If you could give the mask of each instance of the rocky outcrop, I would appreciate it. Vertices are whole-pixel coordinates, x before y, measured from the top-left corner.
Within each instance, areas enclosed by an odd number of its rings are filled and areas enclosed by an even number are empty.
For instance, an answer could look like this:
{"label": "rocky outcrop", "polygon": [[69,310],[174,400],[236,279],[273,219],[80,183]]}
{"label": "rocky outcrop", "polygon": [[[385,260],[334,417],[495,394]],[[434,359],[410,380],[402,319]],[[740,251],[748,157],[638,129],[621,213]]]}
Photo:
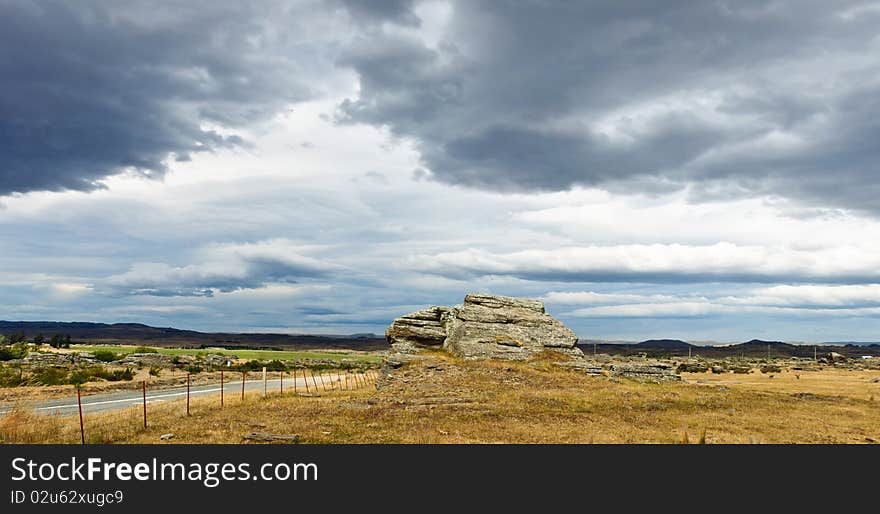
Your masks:
{"label": "rocky outcrop", "polygon": [[424,348],[442,348],[451,353],[467,358],[497,358],[517,360],[524,360],[544,350],[553,350],[579,359],[584,354],[576,347],[577,335],[562,323],[545,312],[543,303],[537,300],[482,294],[467,294],[462,305],[451,307],[434,306],[395,319],[386,331],[386,339],[395,351],[402,353],[412,353]]}
{"label": "rocky outcrop", "polygon": [[709,371],[709,367],[707,363],[703,362],[684,362],[678,365],[677,372],[699,373],[703,373]]}
{"label": "rocky outcrop", "polygon": [[433,306],[395,319],[386,331],[386,340],[392,344],[392,349],[399,353],[413,353],[424,347],[439,347],[443,345],[447,335],[446,327],[447,317],[450,311],[448,307]]}
{"label": "rocky outcrop", "polygon": [[127,355],[118,362],[123,365],[129,365],[170,368],[174,366],[174,359],[172,356],[158,353],[132,353]]}
{"label": "rocky outcrop", "polygon": [[778,373],[782,371],[782,369],[780,366],[772,364],[765,364],[760,367],[760,371],[765,374],[768,373]]}
{"label": "rocky outcrop", "polygon": [[98,363],[93,354],[85,352],[63,353],[50,353],[30,352],[21,362],[25,365],[35,368],[54,367],[66,367],[72,365],[91,365]]}
{"label": "rocky outcrop", "polygon": [[655,362],[649,363],[621,363],[611,365],[611,370],[612,376],[619,377],[628,378],[640,381],[653,382],[680,381],[681,377],[675,373],[671,365],[665,363]]}
{"label": "rocky outcrop", "polygon": [[602,376],[606,375],[606,372],[601,365],[580,359],[578,360],[574,360],[555,363],[556,365],[567,368],[576,370],[585,374],[595,376]]}
{"label": "rocky outcrop", "polygon": [[211,354],[207,354],[204,358],[205,365],[216,367],[222,367],[232,365],[230,364],[239,358],[234,355]]}

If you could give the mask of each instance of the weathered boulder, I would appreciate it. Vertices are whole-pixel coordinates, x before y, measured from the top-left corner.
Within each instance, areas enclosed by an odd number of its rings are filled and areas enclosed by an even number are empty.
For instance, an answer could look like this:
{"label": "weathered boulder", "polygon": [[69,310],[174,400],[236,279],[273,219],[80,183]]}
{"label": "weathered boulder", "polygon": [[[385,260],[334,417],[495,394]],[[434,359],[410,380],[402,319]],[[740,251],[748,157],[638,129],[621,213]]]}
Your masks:
{"label": "weathered boulder", "polygon": [[843,362],[847,361],[847,357],[839,353],[835,352],[830,352],[824,356],[830,363],[834,363]]}
{"label": "weathered boulder", "polygon": [[234,355],[212,354],[207,354],[204,358],[205,365],[218,367],[229,366],[234,361],[238,359],[238,357]]}
{"label": "weathered boulder", "polygon": [[586,374],[595,376],[604,375],[606,373],[602,366],[596,363],[585,361],[587,360],[571,360],[573,361],[555,362],[556,365],[576,370]]}
{"label": "weathered boulder", "polygon": [[82,366],[95,364],[98,362],[92,353],[84,352],[60,353],[51,352],[50,353],[30,352],[21,362],[25,365],[35,368],[52,367],[66,367],[72,365]]}
{"label": "weathered boulder", "polygon": [[611,365],[611,376],[628,378],[640,381],[655,382],[676,381],[680,381],[681,377],[673,370],[671,365],[664,363],[655,362],[651,363],[621,363]]}
{"label": "weathered boulder", "polygon": [[450,311],[448,307],[433,306],[395,319],[386,331],[386,340],[390,342],[395,351],[401,353],[414,353],[421,347],[438,347],[442,346],[447,336],[446,325],[446,319]]}
{"label": "weathered boulder", "polygon": [[462,305],[451,307],[431,307],[397,318],[386,331],[386,339],[395,351],[402,353],[411,353],[423,348],[440,347],[454,354],[467,358],[497,358],[517,360],[524,360],[543,350],[552,350],[572,357],[583,358],[583,353],[576,347],[577,335],[562,323],[545,312],[543,303],[537,300],[482,294],[467,294]]}
{"label": "weathered boulder", "polygon": [[128,365],[156,367],[162,367],[166,368],[174,366],[174,359],[172,356],[158,353],[132,353],[127,355],[118,362],[123,365]]}
{"label": "weathered boulder", "polygon": [[699,373],[703,373],[709,371],[709,366],[704,362],[684,362],[679,364],[677,370],[678,372]]}

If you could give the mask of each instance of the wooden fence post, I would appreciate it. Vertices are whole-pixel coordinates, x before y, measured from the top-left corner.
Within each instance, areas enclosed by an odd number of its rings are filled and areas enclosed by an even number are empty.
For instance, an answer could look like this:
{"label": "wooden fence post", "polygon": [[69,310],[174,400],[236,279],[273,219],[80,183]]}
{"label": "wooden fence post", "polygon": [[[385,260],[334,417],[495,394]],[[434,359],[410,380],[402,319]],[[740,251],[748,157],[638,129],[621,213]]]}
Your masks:
{"label": "wooden fence post", "polygon": [[224,405],[224,372],[225,371],[221,370],[221,407],[225,406]]}
{"label": "wooden fence post", "polygon": [[315,378],[314,372],[313,370],[310,372],[312,380],[314,387],[316,395],[318,391],[317,384]]}
{"label": "wooden fence post", "polygon": [[267,398],[267,368],[264,366],[262,369],[262,378],[264,389],[263,394],[263,398]]}
{"label": "wooden fence post", "polygon": [[145,430],[147,427],[147,418],[146,397],[146,380],[142,381],[143,403],[143,424]]}
{"label": "wooden fence post", "polygon": [[280,394],[283,398],[283,377],[284,371],[283,369],[280,373]]}
{"label": "wooden fence post", "polygon": [[186,408],[187,416],[191,415],[190,414],[190,373],[187,373],[187,401]]}
{"label": "wooden fence post", "polygon": [[241,400],[244,401],[245,397],[245,387],[246,371],[242,371],[242,383],[241,396]]}
{"label": "wooden fence post", "polygon": [[83,416],[81,400],[80,386],[78,384],[77,389],[77,399],[78,403],[79,417],[81,433],[81,444],[85,445],[84,431]]}
{"label": "wooden fence post", "polygon": [[298,395],[297,388],[297,374],[295,366],[293,369],[293,379],[294,395]]}

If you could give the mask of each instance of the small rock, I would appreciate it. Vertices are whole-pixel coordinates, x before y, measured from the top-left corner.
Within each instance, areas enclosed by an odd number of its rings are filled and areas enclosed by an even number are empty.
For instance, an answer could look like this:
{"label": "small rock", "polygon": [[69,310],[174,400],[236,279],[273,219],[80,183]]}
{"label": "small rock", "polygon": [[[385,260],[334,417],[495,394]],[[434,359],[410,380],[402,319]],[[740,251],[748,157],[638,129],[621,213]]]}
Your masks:
{"label": "small rock", "polygon": [[708,365],[704,363],[700,362],[690,362],[679,364],[677,370],[679,372],[700,373],[708,371]]}
{"label": "small rock", "polygon": [[285,434],[275,434],[259,432],[253,432],[244,436],[245,441],[246,440],[265,442],[280,442],[297,443],[299,440],[299,435],[295,434],[283,435]]}
{"label": "small rock", "polygon": [[175,437],[175,434],[171,433],[167,433],[160,436],[160,440],[169,440]]}

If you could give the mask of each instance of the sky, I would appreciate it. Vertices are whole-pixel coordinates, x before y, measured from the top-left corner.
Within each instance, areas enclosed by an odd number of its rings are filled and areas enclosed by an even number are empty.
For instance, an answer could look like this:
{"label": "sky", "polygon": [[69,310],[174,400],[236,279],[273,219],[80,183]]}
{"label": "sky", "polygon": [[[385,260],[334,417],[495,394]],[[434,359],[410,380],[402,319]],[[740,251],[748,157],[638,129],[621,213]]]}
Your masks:
{"label": "sky", "polygon": [[637,340],[654,338],[731,342],[756,338],[802,342],[880,340],[880,7],[880,3],[861,1],[712,1],[622,2],[387,0],[217,1],[14,1],[0,1],[0,319],[142,323],[205,331],[312,333],[381,333],[393,318],[429,305],[457,305],[469,291],[538,298],[583,339]]}

